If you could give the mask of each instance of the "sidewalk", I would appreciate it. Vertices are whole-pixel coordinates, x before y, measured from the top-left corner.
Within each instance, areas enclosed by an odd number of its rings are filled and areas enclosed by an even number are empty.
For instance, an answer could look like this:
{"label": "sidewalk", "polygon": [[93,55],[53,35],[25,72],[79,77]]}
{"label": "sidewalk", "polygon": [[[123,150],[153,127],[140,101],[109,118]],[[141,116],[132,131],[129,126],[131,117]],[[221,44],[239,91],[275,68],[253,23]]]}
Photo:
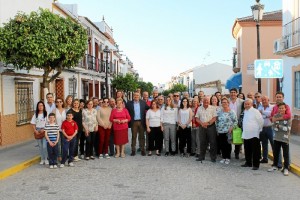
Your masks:
{"label": "sidewalk", "polygon": [[38,163],[40,161],[39,150],[37,144],[38,143],[34,140],[10,147],[1,147],[0,150],[0,156],[1,160],[0,165],[0,180],[12,175],[29,167],[34,164]]}
{"label": "sidewalk", "polygon": [[[11,147],[4,148],[0,148],[0,156],[1,160],[0,165],[0,180],[12,175],[25,169],[37,163],[39,163],[40,159],[38,146],[37,145],[37,141],[34,140],[18,145]],[[292,161],[291,167],[291,171],[299,176],[300,176],[300,136],[292,135],[290,142],[291,161]],[[270,151],[269,155],[272,159],[272,154]],[[268,163],[271,164],[271,162]]]}

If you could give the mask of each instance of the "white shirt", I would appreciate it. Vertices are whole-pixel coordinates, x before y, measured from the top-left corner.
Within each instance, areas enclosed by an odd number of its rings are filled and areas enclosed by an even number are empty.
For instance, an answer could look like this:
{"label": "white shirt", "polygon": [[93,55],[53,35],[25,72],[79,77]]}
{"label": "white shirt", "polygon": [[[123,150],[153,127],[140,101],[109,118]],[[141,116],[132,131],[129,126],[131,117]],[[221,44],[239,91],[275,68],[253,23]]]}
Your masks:
{"label": "white shirt", "polygon": [[157,111],[154,112],[152,109],[149,109],[146,114],[146,119],[149,120],[149,127],[159,127],[161,124],[160,125],[161,121],[161,112],[159,108]]}
{"label": "white shirt", "polygon": [[63,122],[66,118],[66,111],[64,108],[61,114],[58,109],[55,109],[56,121],[57,125],[59,126],[59,130],[62,131],[61,128],[61,126]]}
{"label": "white shirt", "polygon": [[[181,115],[178,117],[180,120],[181,124],[187,125],[190,126],[192,125],[192,119],[190,120],[190,112],[192,112],[191,109],[192,108],[187,108],[189,109],[180,109],[178,113],[178,115]],[[188,122],[189,122],[189,124],[187,124]],[[188,121],[191,120],[189,121],[191,122]]]}
{"label": "white shirt", "polygon": [[209,105],[208,106],[206,109],[202,106],[199,107],[195,116],[197,118],[202,122],[207,122],[211,120],[213,118],[217,116],[216,107]]}
{"label": "white shirt", "polygon": [[252,107],[250,109],[246,110],[246,109],[244,110],[243,125],[243,129],[242,138],[244,139],[248,139],[255,138],[253,137],[259,138],[259,133],[261,132],[263,125],[264,122],[261,114],[258,110]]}
{"label": "white shirt", "polygon": [[47,117],[44,118],[44,114],[38,114],[38,115],[37,119],[35,113],[32,118],[31,123],[32,124],[36,125],[36,128],[44,128],[47,121]]}
{"label": "white shirt", "polygon": [[229,105],[230,109],[234,111],[237,116],[237,101],[234,102],[234,104],[231,100]]}
{"label": "white shirt", "polygon": [[177,120],[178,110],[177,108],[172,108],[168,106],[167,109],[163,108],[162,110],[161,108],[161,122],[163,123],[176,124]]}
{"label": "white shirt", "polygon": [[264,125],[262,126],[266,127],[269,127],[273,125],[273,124],[270,119],[271,113],[274,106],[269,104],[269,106],[265,108],[262,106],[257,109],[261,112],[261,113],[264,120]]}
{"label": "white shirt", "polygon": [[55,103],[52,103],[51,106],[47,103],[45,103],[45,107],[47,112],[47,117],[51,112],[52,114],[52,111],[56,108]]}

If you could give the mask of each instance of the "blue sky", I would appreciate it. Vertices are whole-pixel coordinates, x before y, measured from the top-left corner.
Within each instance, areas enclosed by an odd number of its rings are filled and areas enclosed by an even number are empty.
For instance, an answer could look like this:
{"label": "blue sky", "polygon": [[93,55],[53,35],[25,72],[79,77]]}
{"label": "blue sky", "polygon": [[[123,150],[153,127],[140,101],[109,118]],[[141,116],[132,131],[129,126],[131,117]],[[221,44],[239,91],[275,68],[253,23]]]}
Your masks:
{"label": "blue sky", "polygon": [[[78,9],[79,15],[87,17],[93,21],[101,21],[103,14],[108,25],[113,27],[114,33],[114,37],[120,48],[129,58],[133,62],[134,67],[145,81],[149,81],[155,84],[170,81],[171,77],[196,66],[218,62],[231,65],[232,53],[232,48],[236,44],[231,32],[233,24],[236,18],[252,15],[251,6],[255,4],[255,0],[229,0],[225,1],[221,0],[59,0],[60,3],[73,4],[78,4]],[[273,11],[282,9],[282,4],[281,0],[262,0],[261,3],[265,5],[265,12]]]}

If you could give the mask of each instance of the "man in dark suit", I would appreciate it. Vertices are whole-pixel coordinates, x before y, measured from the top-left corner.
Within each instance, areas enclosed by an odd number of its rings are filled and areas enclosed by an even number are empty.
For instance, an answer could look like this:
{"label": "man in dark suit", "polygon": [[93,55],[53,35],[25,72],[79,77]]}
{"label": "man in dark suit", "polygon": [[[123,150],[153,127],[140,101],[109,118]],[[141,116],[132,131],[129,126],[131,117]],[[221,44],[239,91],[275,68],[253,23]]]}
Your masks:
{"label": "man in dark suit", "polygon": [[146,102],[140,99],[140,93],[136,92],[134,94],[133,101],[129,101],[126,105],[127,110],[128,110],[131,117],[131,122],[130,120],[129,127],[131,128],[132,134],[132,143],[131,147],[132,151],[131,156],[135,156],[136,152],[136,139],[138,135],[140,150],[141,148],[141,155],[144,156],[146,155],[145,148],[145,136],[144,134],[146,125],[145,118],[146,110],[150,109],[149,108],[149,107],[146,103]]}

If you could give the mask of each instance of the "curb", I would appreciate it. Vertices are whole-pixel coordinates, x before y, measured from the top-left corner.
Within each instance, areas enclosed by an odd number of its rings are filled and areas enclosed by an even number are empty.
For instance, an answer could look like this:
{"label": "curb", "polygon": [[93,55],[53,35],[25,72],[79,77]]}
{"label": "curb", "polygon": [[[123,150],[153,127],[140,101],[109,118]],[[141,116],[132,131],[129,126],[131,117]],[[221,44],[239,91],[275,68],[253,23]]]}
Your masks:
{"label": "curb", "polygon": [[[295,174],[299,176],[300,176],[300,167],[292,163],[290,165],[290,171]],[[268,156],[272,161],[273,159],[273,153],[269,152],[268,155]]]}
{"label": "curb", "polygon": [[2,180],[21,171],[39,162],[40,160],[40,156],[36,156],[32,158],[21,163],[9,168],[4,170],[0,172],[0,180]]}

